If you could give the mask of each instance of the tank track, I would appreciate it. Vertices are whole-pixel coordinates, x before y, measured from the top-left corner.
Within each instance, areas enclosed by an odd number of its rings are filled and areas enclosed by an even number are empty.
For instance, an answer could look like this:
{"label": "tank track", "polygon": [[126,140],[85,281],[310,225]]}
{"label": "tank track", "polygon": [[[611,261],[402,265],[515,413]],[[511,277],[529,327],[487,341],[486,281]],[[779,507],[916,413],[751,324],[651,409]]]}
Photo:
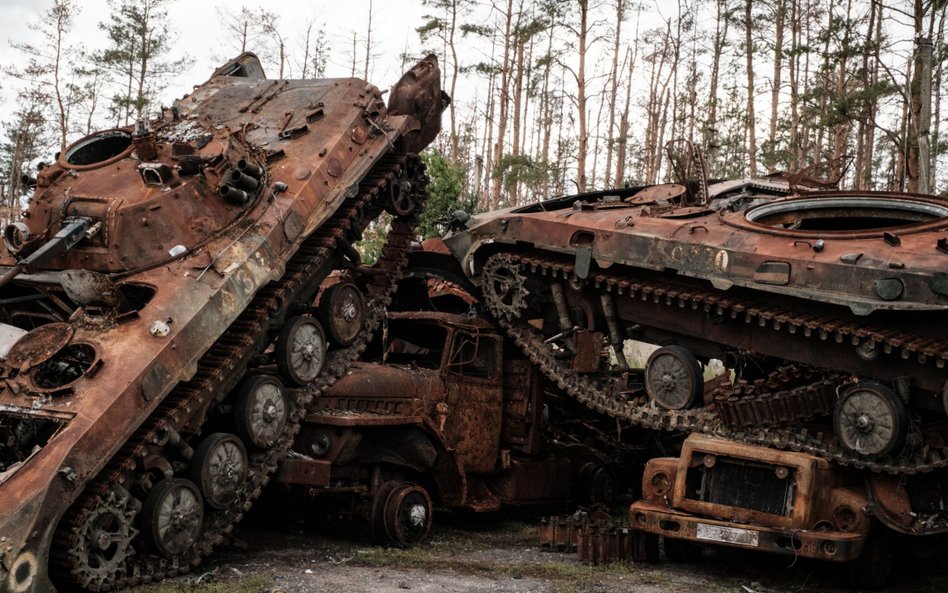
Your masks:
{"label": "tank track", "polygon": [[735,385],[721,387],[713,391],[711,396],[714,409],[725,424],[732,427],[748,427],[764,425],[774,425],[803,420],[807,420],[832,413],[836,399],[836,389],[849,378],[841,374],[822,375],[818,370],[811,367],[800,367],[795,365],[772,373],[766,378],[749,383],[742,381]]}
{"label": "tank track", "polygon": [[[540,331],[521,318],[524,308],[511,307],[502,300],[485,293],[485,301],[493,316],[546,376],[572,397],[595,410],[646,428],[669,431],[698,432],[753,444],[811,454],[843,466],[896,475],[920,474],[948,468],[948,448],[917,447],[898,456],[875,458],[844,450],[833,435],[802,426],[764,426],[742,427],[726,422],[710,407],[679,411],[659,409],[643,398],[631,398],[604,375],[586,375],[573,371],[566,360],[554,351]],[[726,315],[778,331],[800,332],[808,338],[858,345],[865,340],[872,340],[887,352],[898,350],[905,359],[915,355],[920,364],[933,360],[940,369],[948,358],[948,344],[895,330],[875,328],[837,320],[813,317],[790,310],[727,297],[719,293],[603,273],[592,273],[585,281],[599,290],[633,298],[650,299],[667,307],[700,309],[718,315]],[[751,403],[752,413],[758,413],[766,422],[782,420],[776,410],[769,410],[765,399],[825,406],[825,398],[835,401],[834,375],[827,374],[805,385],[776,391]],[[487,259],[484,265],[485,277],[496,262],[518,265],[525,271],[547,279],[573,280],[574,264],[555,258],[500,251]],[[727,396],[742,399],[739,391]]]}
{"label": "tank track", "polygon": [[[290,448],[308,404],[323,390],[337,380],[362,353],[375,329],[381,321],[407,261],[407,254],[427,195],[424,168],[417,156],[387,155],[360,182],[360,193],[344,202],[334,215],[303,242],[296,254],[287,262],[285,276],[259,290],[250,304],[199,361],[195,377],[176,386],[143,425],[87,487],[61,521],[50,561],[57,575],[84,589],[101,591],[117,589],[176,576],[199,564],[232,530],[250,508]],[[345,348],[330,349],[321,375],[308,386],[288,390],[292,408],[288,424],[274,446],[263,452],[250,455],[248,475],[238,503],[222,511],[205,510],[204,528],[198,542],[185,554],[169,559],[152,555],[136,555],[132,548],[125,561],[107,577],[91,576],[80,562],[83,521],[105,505],[119,503],[119,508],[128,507],[131,472],[144,466],[146,455],[186,424],[203,404],[222,400],[245,374],[252,356],[261,353],[269,345],[265,337],[274,319],[285,313],[295,294],[323,280],[332,269],[333,257],[339,252],[348,232],[359,234],[381,212],[390,194],[387,190],[403,169],[415,173],[417,206],[410,215],[394,218],[377,266],[385,272],[369,274],[365,326],[355,343]],[[125,512],[133,515],[137,508]]]}

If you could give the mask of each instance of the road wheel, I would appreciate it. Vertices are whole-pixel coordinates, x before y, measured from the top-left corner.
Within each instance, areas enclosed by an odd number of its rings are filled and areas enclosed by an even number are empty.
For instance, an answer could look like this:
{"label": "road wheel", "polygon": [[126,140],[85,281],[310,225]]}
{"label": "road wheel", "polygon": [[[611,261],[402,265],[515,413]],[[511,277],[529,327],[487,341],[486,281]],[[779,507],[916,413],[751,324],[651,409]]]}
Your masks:
{"label": "road wheel", "polygon": [[292,384],[299,386],[305,385],[316,379],[326,362],[327,346],[325,335],[320,323],[313,317],[304,315],[291,318],[287,321],[281,330],[276,343],[276,356],[277,364],[283,377]]}
{"label": "road wheel", "polygon": [[319,313],[322,324],[327,331],[333,343],[342,347],[347,347],[354,343],[362,329],[365,317],[364,310],[364,300],[361,292],[356,285],[351,282],[342,282],[328,287],[320,299]]}
{"label": "road wheel", "polygon": [[169,558],[184,555],[198,541],[203,525],[203,500],[197,487],[189,480],[173,478],[160,480],[150,491],[145,501],[140,515],[142,523],[141,531],[146,541],[158,553]]}
{"label": "road wheel", "polygon": [[275,445],[285,427],[289,417],[290,405],[282,384],[275,376],[257,375],[249,379],[242,385],[238,394],[235,409],[235,421],[237,434],[248,443],[260,449],[266,449]]}
{"label": "road wheel", "polygon": [[236,503],[239,498],[239,491],[245,480],[248,472],[248,460],[245,446],[237,436],[229,433],[214,433],[205,438],[198,448],[193,458],[191,477],[193,482],[198,485],[205,501],[212,508],[222,510]]}
{"label": "road wheel", "polygon": [[700,363],[690,351],[680,346],[667,346],[654,351],[647,360],[645,371],[646,390],[654,402],[663,409],[680,410],[692,407],[696,401],[702,401],[704,382]]}
{"label": "road wheel", "polygon": [[839,397],[834,410],[834,428],[837,436],[844,447],[853,452],[871,456],[884,456],[897,450],[903,443],[907,430],[908,421],[904,403],[891,389],[877,382],[865,381],[850,387]]}

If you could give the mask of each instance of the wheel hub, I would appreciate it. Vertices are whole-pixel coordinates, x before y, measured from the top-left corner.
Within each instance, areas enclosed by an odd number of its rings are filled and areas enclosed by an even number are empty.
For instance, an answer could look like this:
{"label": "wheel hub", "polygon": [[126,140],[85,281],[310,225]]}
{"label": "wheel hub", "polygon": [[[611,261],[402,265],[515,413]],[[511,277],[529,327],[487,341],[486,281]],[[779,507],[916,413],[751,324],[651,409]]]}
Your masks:
{"label": "wheel hub", "polygon": [[873,430],[875,423],[867,414],[862,414],[857,416],[854,423],[857,429],[864,433],[869,433]]}
{"label": "wheel hub", "polygon": [[409,515],[409,519],[412,526],[416,528],[424,527],[427,520],[427,512],[424,506],[420,504],[415,504],[410,508]]}
{"label": "wheel hub", "polygon": [[350,302],[345,304],[343,311],[343,318],[348,322],[350,322],[356,318],[357,314],[356,306]]}
{"label": "wheel hub", "polygon": [[262,417],[263,421],[269,424],[273,423],[276,419],[278,415],[277,407],[274,402],[268,400],[264,406]]}
{"label": "wheel hub", "polygon": [[664,373],[661,378],[661,384],[664,390],[669,391],[674,391],[678,386],[678,381],[673,375],[669,373]]}

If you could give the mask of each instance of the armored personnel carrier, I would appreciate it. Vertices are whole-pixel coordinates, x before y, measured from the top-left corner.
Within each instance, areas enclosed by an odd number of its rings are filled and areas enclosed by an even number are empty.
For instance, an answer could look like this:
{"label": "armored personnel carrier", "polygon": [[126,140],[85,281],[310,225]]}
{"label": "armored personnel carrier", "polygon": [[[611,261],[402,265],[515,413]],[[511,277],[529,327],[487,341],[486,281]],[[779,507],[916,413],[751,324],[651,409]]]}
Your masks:
{"label": "armored personnel carrier", "polygon": [[[0,591],[108,590],[171,576],[198,564],[240,521],[289,449],[309,401],[342,374],[363,349],[400,272],[426,192],[425,171],[415,154],[436,136],[447,97],[441,92],[438,62],[430,56],[409,70],[393,88],[387,106],[378,88],[362,80],[269,80],[254,55],[246,54],[225,65],[155,121],[95,133],[71,145],[37,176],[35,193],[20,220],[3,229],[6,251],[0,260],[0,498]],[[355,244],[365,227],[386,210],[394,219],[376,271],[365,283],[338,286],[314,305],[320,284],[335,268],[361,269]]]}
{"label": "armored personnel carrier", "polygon": [[[747,444],[786,449],[865,471],[876,516],[894,530],[914,534],[948,532],[946,420],[948,405],[948,344],[943,333],[948,322],[948,202],[940,197],[899,193],[838,191],[807,182],[804,176],[708,184],[698,155],[676,161],[682,183],[589,193],[481,215],[445,238],[467,275],[482,288],[486,303],[508,333],[560,388],[595,409],[654,429],[704,433]],[[629,340],[653,345],[643,365],[626,358]],[[722,361],[726,372],[706,378],[710,360]]]}

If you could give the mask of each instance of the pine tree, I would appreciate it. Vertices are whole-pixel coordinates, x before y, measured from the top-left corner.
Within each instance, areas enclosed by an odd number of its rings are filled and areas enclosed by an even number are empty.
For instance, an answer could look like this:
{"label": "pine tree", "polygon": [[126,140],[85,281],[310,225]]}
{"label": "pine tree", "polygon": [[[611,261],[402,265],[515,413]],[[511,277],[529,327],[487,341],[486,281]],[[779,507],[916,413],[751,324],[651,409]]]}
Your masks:
{"label": "pine tree", "polygon": [[94,56],[95,63],[110,73],[115,90],[111,98],[110,113],[118,125],[129,125],[132,121],[146,119],[150,110],[154,108],[159,93],[166,85],[169,78],[182,70],[190,59],[186,57],[171,59],[169,55],[173,49],[174,36],[169,24],[168,7],[174,0],[111,0],[111,16],[109,21],[100,23],[100,27],[108,36],[109,46]]}

